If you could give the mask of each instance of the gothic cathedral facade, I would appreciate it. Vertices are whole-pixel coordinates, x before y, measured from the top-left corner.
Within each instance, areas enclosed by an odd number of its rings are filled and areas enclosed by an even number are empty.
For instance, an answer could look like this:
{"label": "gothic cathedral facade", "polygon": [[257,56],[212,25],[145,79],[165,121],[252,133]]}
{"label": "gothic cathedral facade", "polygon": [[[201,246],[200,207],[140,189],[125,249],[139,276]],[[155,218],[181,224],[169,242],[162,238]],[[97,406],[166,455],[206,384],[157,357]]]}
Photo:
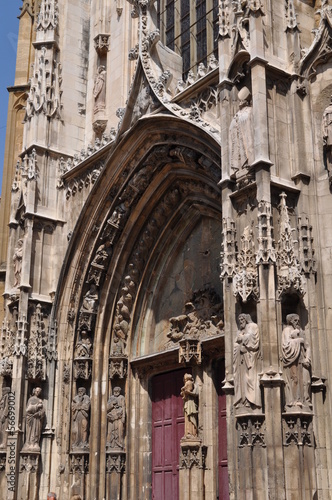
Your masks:
{"label": "gothic cathedral facade", "polygon": [[2,295],[0,349],[0,497],[9,500],[246,500],[331,499],[332,483],[332,159],[332,3],[323,0],[22,0],[15,82],[10,88],[3,189],[0,208],[0,287]]}

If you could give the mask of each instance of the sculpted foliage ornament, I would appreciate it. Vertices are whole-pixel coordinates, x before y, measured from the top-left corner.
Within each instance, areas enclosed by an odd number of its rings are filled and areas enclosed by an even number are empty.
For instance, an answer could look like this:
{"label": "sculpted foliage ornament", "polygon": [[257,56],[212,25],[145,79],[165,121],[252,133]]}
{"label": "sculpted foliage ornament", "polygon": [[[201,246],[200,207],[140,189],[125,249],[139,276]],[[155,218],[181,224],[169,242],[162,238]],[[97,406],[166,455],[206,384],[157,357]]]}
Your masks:
{"label": "sculpted foliage ornament", "polygon": [[256,263],[256,259],[254,237],[252,226],[246,226],[241,239],[241,248],[238,254],[236,272],[233,278],[233,287],[235,296],[240,295],[244,303],[246,303],[251,294],[256,300],[259,294],[258,289],[258,273]]}
{"label": "sculpted foliage ornament", "polygon": [[38,380],[46,380],[46,341],[47,343],[45,328],[41,306],[42,305],[38,304],[35,311],[31,317],[30,334],[28,344],[28,378],[33,381]]}
{"label": "sculpted foliage ornament", "polygon": [[235,222],[229,218],[223,218],[222,225],[222,241],[221,264],[221,279],[232,278],[236,271],[236,233]]}
{"label": "sculpted foliage ornament", "polygon": [[43,0],[40,7],[40,11],[38,15],[37,24],[37,31],[41,31],[54,30],[58,27],[58,0]]}
{"label": "sculpted foliage ornament", "polygon": [[276,262],[276,253],[274,247],[274,241],[272,235],[273,230],[272,221],[272,216],[271,203],[269,202],[261,201],[258,206],[258,247],[256,259],[256,264],[270,264]]}
{"label": "sculpted foliage ornament", "polygon": [[16,307],[12,314],[12,321],[11,323],[5,318],[2,324],[1,330],[1,334],[0,355],[0,376],[12,377],[12,373],[13,359],[15,343],[17,328],[17,321],[18,315]]}
{"label": "sculpted foliage ornament", "polygon": [[41,49],[36,50],[35,62],[33,68],[33,75],[30,81],[30,89],[26,106],[25,121],[30,120],[34,115],[43,114],[50,118],[56,118],[60,119],[61,101],[61,96],[62,92],[60,88],[62,83],[61,70],[61,65],[56,60],[52,48],[47,48],[43,46]]}
{"label": "sculpted foliage ornament", "polygon": [[306,290],[306,284],[305,279],[301,272],[301,268],[295,252],[295,243],[293,239],[293,232],[296,230],[291,227],[286,200],[287,197],[285,193],[280,194],[281,201],[279,207],[280,214],[279,227],[279,238],[277,252],[278,257],[277,262],[278,286],[277,294],[279,299],[286,291],[295,291],[301,296],[305,294]]}

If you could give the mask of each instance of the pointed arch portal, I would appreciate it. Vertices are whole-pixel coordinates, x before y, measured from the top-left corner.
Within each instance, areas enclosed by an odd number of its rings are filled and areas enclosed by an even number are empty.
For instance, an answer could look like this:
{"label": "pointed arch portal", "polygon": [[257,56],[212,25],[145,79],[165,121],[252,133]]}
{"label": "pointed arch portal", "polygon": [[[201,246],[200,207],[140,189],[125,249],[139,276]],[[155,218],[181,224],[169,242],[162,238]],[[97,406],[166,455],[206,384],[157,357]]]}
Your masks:
{"label": "pointed arch portal", "polygon": [[[69,453],[71,466],[67,480],[71,487],[71,494],[84,494],[88,491],[99,498],[114,498],[126,491],[129,499],[138,487],[142,498],[150,498],[152,485],[154,498],[162,498],[156,490],[160,477],[167,477],[167,471],[156,475],[156,429],[154,398],[156,394],[156,376],[166,381],[169,371],[170,385],[181,384],[175,376],[183,366],[193,373],[198,395],[199,436],[196,450],[184,449],[178,430],[172,434],[177,457],[173,465],[173,475],[187,468],[189,476],[195,470],[185,457],[198,450],[197,474],[210,474],[213,494],[218,490],[218,450],[208,429],[218,425],[218,389],[214,381],[212,361],[224,357],[222,320],[223,305],[219,266],[221,242],[220,157],[219,145],[206,134],[178,119],[158,116],[139,121],[128,135],[119,142],[111,153],[92,191],[71,239],[56,299],[61,351],[64,355],[60,363],[60,375],[65,382],[58,397],[58,408],[63,418],[71,422],[69,427],[63,429],[59,439],[59,451],[63,458]],[[84,426],[88,428],[88,438],[77,439],[76,406],[84,397],[86,402]],[[181,476],[174,482],[174,488],[184,488],[185,475]],[[182,404],[179,394],[173,396],[177,402],[176,413]],[[163,396],[167,408],[168,395]]]}

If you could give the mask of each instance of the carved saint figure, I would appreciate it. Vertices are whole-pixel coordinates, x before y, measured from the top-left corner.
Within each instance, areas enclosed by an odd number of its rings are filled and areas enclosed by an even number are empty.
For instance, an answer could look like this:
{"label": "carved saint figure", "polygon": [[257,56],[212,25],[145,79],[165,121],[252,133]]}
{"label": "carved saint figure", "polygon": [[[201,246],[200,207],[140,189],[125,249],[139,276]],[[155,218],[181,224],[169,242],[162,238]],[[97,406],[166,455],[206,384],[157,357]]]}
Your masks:
{"label": "carved saint figure", "polygon": [[324,111],[322,119],[322,134],[323,138],[324,158],[324,162],[326,162],[326,168],[327,168],[330,181],[331,183],[332,167],[332,96],[329,104]]}
{"label": "carved saint figure", "polygon": [[253,125],[252,108],[250,104],[251,100],[251,95],[249,90],[245,87],[239,91],[238,96],[240,100],[239,106],[239,110],[233,118],[230,125],[229,134],[230,166],[236,172],[237,172],[251,164],[253,160],[254,145],[253,142]]}
{"label": "carved saint figure", "polygon": [[82,358],[91,357],[92,353],[92,343],[87,331],[83,329],[81,332],[81,338],[77,343],[75,347],[75,358]]}
{"label": "carved saint figure", "polygon": [[106,69],[104,65],[100,65],[98,68],[97,73],[94,84],[93,93],[95,100],[94,112],[96,113],[101,110],[105,109],[106,93]]}
{"label": "carved saint figure", "polygon": [[41,392],[41,387],[37,387],[33,389],[32,394],[27,403],[26,412],[26,436],[25,443],[23,449],[25,451],[31,451],[40,452],[40,445],[39,445],[41,434],[42,429],[43,421],[45,417],[45,411],[42,399],[40,398]]}
{"label": "carved saint figure", "polygon": [[237,409],[242,406],[254,408],[261,408],[261,396],[258,373],[259,371],[258,363],[260,356],[260,342],[258,325],[252,321],[251,316],[247,314],[240,314],[238,318],[240,329],[239,329],[234,343],[233,358],[234,390],[235,390],[234,404]]}
{"label": "carved saint figure", "polygon": [[14,271],[15,281],[13,286],[15,287],[20,285],[21,277],[22,264],[23,252],[23,239],[19,239],[17,243],[13,257],[14,267]]}
{"label": "carved saint figure", "polygon": [[111,246],[111,242],[110,241],[106,241],[106,242],[98,247],[95,257],[92,263],[92,265],[99,265],[103,266],[111,254],[112,252]]}
{"label": "carved saint figure", "polygon": [[108,426],[107,445],[112,449],[124,449],[124,427],[126,414],[125,407],[125,397],[121,393],[121,387],[115,387],[113,391],[113,395],[109,399],[107,405],[107,414]]}
{"label": "carved saint figure", "polygon": [[303,407],[303,405],[311,407],[311,396],[310,392],[311,380],[311,351],[308,343],[306,340],[304,331],[300,328],[299,316],[296,314],[289,314],[286,318],[286,325],[282,333],[282,346],[283,374],[285,382],[285,394],[286,406],[290,407],[295,406]]}
{"label": "carved saint figure", "polygon": [[8,423],[8,412],[9,398],[10,388],[8,387],[4,387],[2,391],[2,396],[0,400],[0,449],[2,449],[6,448],[7,439],[7,435],[6,431]]}
{"label": "carved saint figure", "polygon": [[197,417],[198,413],[197,400],[197,389],[194,383],[193,376],[188,373],[184,375],[184,385],[181,389],[181,396],[184,402],[185,431],[185,438],[197,437],[198,433],[198,422]]}
{"label": "carved saint figure", "polygon": [[74,398],[72,402],[72,444],[73,448],[88,448],[89,419],[91,402],[89,397],[86,393],[86,389],[84,387],[80,387],[77,394]]}
{"label": "carved saint figure", "polygon": [[90,312],[91,313],[96,312],[97,303],[98,299],[98,293],[95,285],[93,283],[90,288],[84,296],[82,304],[82,311]]}

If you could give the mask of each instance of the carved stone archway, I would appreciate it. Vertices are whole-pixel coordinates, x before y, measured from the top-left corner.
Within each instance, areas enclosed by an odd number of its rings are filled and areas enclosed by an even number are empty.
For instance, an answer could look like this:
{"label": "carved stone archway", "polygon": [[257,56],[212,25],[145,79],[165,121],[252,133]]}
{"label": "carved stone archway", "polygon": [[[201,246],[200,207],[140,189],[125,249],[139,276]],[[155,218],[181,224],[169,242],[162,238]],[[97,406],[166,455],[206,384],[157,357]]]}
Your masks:
{"label": "carved stone archway", "polygon": [[[144,430],[137,419],[137,408],[143,408],[148,394],[149,377],[145,376],[149,362],[144,363],[138,371],[132,363],[137,357],[158,355],[161,367],[169,357],[166,341],[153,344],[151,328],[148,332],[143,319],[156,305],[151,299],[163,283],[163,274],[170,272],[173,252],[178,256],[185,251],[188,238],[204,240],[204,234],[210,231],[205,247],[203,258],[208,258],[210,243],[213,247],[214,266],[209,275],[197,281],[196,286],[208,295],[217,286],[221,292],[219,277],[219,253],[221,233],[220,174],[219,146],[211,138],[173,118],[158,116],[158,130],[153,118],[139,121],[128,136],[118,143],[110,155],[93,189],[70,242],[56,299],[56,315],[58,320],[59,384],[58,396],[53,411],[61,415],[57,422],[57,443],[62,462],[67,464],[60,477],[59,491],[83,495],[87,498],[102,497],[111,498],[115,494],[121,494],[121,498],[131,498],[134,478],[126,474],[126,465],[141,471],[136,478],[149,498],[149,444],[142,446],[137,454],[137,439],[143,439]],[[126,401],[117,432],[124,434],[110,445],[108,435],[115,387],[119,387],[118,401]],[[173,315],[179,315],[182,309],[192,298],[189,292],[194,293],[194,281],[183,295],[183,304],[179,303]],[[163,311],[161,334],[168,341],[165,328],[165,311]],[[179,367],[178,353],[174,360],[171,354],[170,366]],[[83,438],[77,439],[77,426],[81,426]],[[76,422],[79,411],[83,416],[80,422]],[[216,333],[221,343],[222,329]],[[181,267],[181,258],[177,258],[176,266]],[[215,349],[210,341],[207,351]],[[166,352],[161,358],[157,353],[161,350]],[[63,425],[66,420],[72,423],[67,427]],[[141,403],[133,403],[136,397]]]}

